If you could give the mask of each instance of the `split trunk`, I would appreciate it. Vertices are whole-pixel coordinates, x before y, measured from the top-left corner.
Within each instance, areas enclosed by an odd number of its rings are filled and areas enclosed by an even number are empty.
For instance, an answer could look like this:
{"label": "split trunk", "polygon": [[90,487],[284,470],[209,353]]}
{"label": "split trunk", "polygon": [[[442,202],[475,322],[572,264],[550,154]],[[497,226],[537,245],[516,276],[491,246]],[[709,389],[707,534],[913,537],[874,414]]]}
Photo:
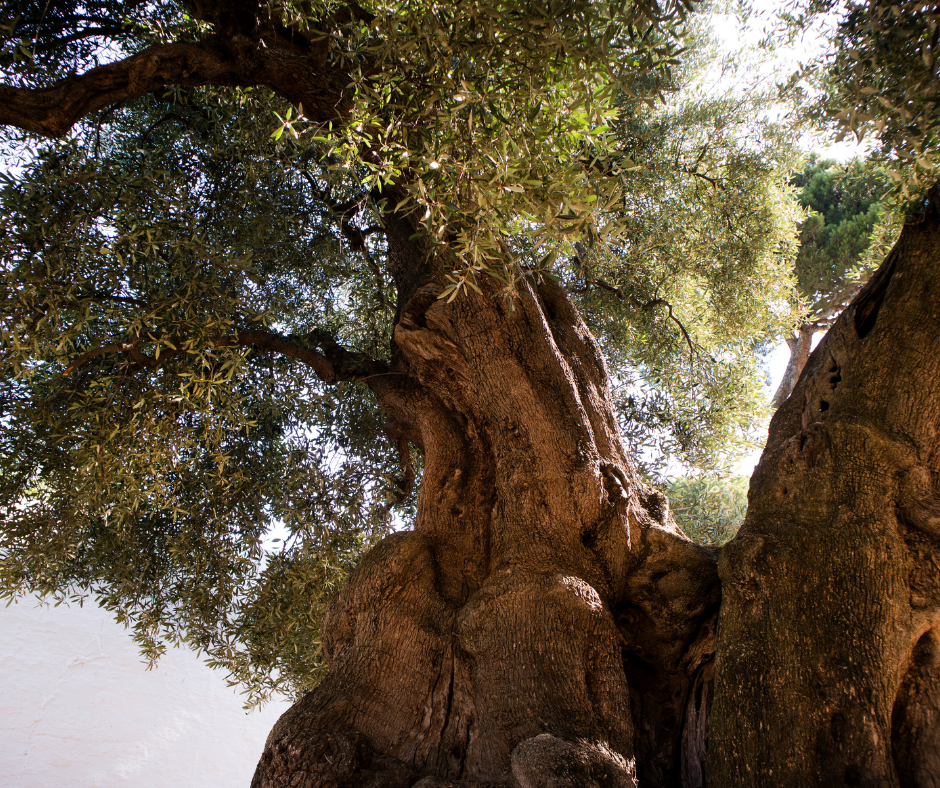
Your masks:
{"label": "split trunk", "polygon": [[672,521],[665,497],[639,480],[620,442],[601,349],[561,287],[548,279],[526,279],[512,303],[486,291],[442,301],[442,266],[404,218],[387,216],[391,269],[400,293],[392,374],[371,381],[393,433],[421,448],[424,459],[417,518],[411,531],[391,535],[367,555],[329,608],[322,632],[329,672],[323,683],[286,713],[271,732],[253,788],[495,786],[526,788],[610,786],[756,786],[934,786],[940,777],[940,463],[936,383],[940,369],[940,217],[931,203],[920,223],[908,227],[884,265],[812,355],[794,391],[773,421],[766,451],[752,481],[748,518],[739,536],[718,554],[683,537]]}

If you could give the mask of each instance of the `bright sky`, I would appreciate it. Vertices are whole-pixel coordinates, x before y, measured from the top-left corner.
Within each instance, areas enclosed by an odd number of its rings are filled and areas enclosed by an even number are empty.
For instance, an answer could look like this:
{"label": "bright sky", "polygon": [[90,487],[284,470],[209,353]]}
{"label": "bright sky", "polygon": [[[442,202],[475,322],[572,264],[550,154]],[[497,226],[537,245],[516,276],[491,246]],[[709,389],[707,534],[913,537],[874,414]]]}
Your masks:
{"label": "bright sky", "polygon": [[[740,79],[747,89],[753,86],[767,86],[786,79],[800,67],[813,61],[825,52],[827,45],[824,29],[835,23],[837,17],[833,15],[824,16],[815,28],[805,31],[790,47],[779,46],[772,52],[759,48],[761,40],[773,29],[777,13],[783,8],[783,4],[774,0],[753,0],[749,4],[754,11],[745,19],[733,13],[714,13],[711,18],[711,27],[718,43],[720,54],[730,58],[737,67],[737,73],[731,72],[729,79]],[[842,161],[865,155],[868,145],[860,145],[851,137],[838,144],[808,135],[804,141],[805,148],[823,157]]]}

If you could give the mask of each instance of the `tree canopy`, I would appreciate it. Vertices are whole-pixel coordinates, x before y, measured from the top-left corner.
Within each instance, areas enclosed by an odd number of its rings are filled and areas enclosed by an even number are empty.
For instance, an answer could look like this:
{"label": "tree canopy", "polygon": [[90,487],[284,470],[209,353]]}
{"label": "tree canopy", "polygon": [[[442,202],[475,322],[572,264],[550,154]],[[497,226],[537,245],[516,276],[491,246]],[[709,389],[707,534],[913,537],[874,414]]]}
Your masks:
{"label": "tree canopy", "polygon": [[374,386],[394,365],[393,325],[416,287],[388,250],[388,209],[409,215],[448,273],[442,299],[458,299],[497,280],[500,299],[517,304],[523,283],[548,278],[566,285],[606,353],[623,432],[653,477],[665,458],[712,469],[750,438],[762,415],[761,373],[754,353],[792,324],[796,205],[785,184],[794,161],[792,141],[780,126],[760,117],[761,98],[693,93],[697,30],[690,4],[499,0],[442,4],[406,0],[380,3],[13,3],[5,8],[0,121],[18,127],[4,139],[11,164],[0,189],[0,442],[0,592],[95,597],[130,625],[146,654],[156,657],[167,643],[188,642],[260,698],[273,687],[299,693],[315,683],[323,666],[317,645],[324,602],[367,545],[413,518],[422,458],[375,402]]}
{"label": "tree canopy", "polygon": [[872,255],[867,255],[874,231],[881,217],[882,199],[890,182],[883,170],[857,160],[840,167],[833,161],[811,160],[805,170],[794,177],[793,184],[797,187],[801,205],[811,213],[800,225],[800,247],[795,261],[798,292],[809,304],[808,321],[818,329],[828,325],[834,316],[841,312],[883,257],[886,251],[880,243]]}
{"label": "tree canopy", "polygon": [[890,181],[884,170],[870,161],[857,159],[844,165],[831,161],[820,161],[812,154],[806,167],[790,180],[798,190],[798,200],[808,214],[800,223],[799,246],[795,261],[796,289],[801,302],[802,316],[792,332],[785,337],[791,355],[773,400],[773,405],[778,408],[790,394],[807,361],[814,336],[831,325],[865,284],[896,239],[901,222],[897,202],[885,198]]}
{"label": "tree canopy", "polygon": [[889,175],[907,200],[920,199],[936,180],[938,119],[937,107],[940,90],[936,66],[940,13],[935,3],[907,0],[898,3],[864,2],[835,3],[830,0],[794,0],[782,15],[787,36],[793,38],[812,28],[829,41],[823,57],[805,64],[789,87],[802,80],[802,86],[811,88],[806,93],[808,116],[833,130],[838,141],[851,134],[860,140],[868,137]]}

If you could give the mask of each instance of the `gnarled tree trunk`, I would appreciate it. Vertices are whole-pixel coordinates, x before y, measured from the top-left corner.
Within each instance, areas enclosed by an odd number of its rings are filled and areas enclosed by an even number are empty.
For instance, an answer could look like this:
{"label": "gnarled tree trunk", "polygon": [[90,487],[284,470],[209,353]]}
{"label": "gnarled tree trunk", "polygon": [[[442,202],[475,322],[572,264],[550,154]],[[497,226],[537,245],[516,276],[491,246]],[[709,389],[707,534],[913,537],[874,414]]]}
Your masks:
{"label": "gnarled tree trunk", "polygon": [[720,563],[723,591],[717,648],[715,702],[710,728],[709,786],[940,786],[940,653],[937,640],[940,621],[940,389],[940,223],[934,190],[922,221],[907,227],[889,257],[814,351],[791,397],[772,421],[767,447],[751,481],[747,519],[738,536],[724,548]]}
{"label": "gnarled tree trunk", "polygon": [[665,498],[639,481],[620,443],[600,348],[559,285],[526,279],[512,304],[488,292],[442,301],[440,268],[406,221],[389,216],[390,261],[400,294],[395,340],[395,373],[373,382],[380,402],[393,420],[392,429],[421,447],[425,464],[414,531],[391,535],[368,554],[330,607],[322,631],[330,671],[323,683],[284,715],[269,737],[253,786],[406,786],[419,785],[590,786],[677,785],[686,773],[689,785],[701,785],[718,585],[714,554],[683,537],[671,520]]}
{"label": "gnarled tree trunk", "polygon": [[811,349],[812,339],[815,333],[815,327],[810,324],[804,324],[799,327],[792,336],[786,338],[786,343],[790,352],[790,356],[779,386],[772,399],[771,405],[775,409],[780,408],[790,396],[806,365]]}
{"label": "gnarled tree trunk", "polygon": [[707,742],[708,786],[934,786],[940,771],[940,455],[938,451],[940,300],[940,220],[932,202],[921,224],[909,227],[884,265],[813,353],[790,399],[774,418],[766,451],[751,483],[749,515],[740,535],[724,549],[720,561],[723,592],[714,660],[719,587],[713,553],[684,539],[672,523],[664,497],[640,483],[620,445],[600,349],[559,285],[527,279],[513,305],[486,292],[443,302],[439,267],[405,222],[389,216],[391,260],[400,294],[393,374],[373,383],[394,430],[421,447],[426,461],[414,531],[392,535],[366,556],[328,611],[323,640],[331,670],[322,685],[287,712],[271,733],[253,788],[336,786],[704,786]]}

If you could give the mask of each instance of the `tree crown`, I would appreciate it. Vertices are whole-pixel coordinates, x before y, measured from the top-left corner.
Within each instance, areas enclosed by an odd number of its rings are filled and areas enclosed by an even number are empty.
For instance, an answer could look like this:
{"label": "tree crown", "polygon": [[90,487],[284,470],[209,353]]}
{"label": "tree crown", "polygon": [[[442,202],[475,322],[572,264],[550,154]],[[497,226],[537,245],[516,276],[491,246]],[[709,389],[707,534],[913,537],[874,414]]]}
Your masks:
{"label": "tree crown", "polygon": [[750,123],[755,103],[682,94],[679,27],[684,5],[545,2],[321,4],[100,4],[55,4],[48,27],[37,5],[23,4],[7,26],[8,85],[0,87],[2,120],[34,134],[71,136],[21,150],[23,167],[4,176],[0,198],[1,441],[0,583],[4,594],[94,595],[127,622],[148,656],[182,640],[203,651],[259,698],[276,686],[300,693],[319,676],[318,628],[326,598],[366,545],[412,517],[421,458],[396,432],[369,390],[396,375],[393,327],[418,281],[407,263],[390,255],[387,235],[403,228],[429,250],[448,299],[496,280],[510,305],[523,278],[554,277],[570,290],[606,351],[625,435],[649,462],[663,454],[711,468],[750,434],[763,393],[753,351],[792,320],[788,261],[794,247],[794,209],[784,185],[790,153],[786,136],[770,123]]}

